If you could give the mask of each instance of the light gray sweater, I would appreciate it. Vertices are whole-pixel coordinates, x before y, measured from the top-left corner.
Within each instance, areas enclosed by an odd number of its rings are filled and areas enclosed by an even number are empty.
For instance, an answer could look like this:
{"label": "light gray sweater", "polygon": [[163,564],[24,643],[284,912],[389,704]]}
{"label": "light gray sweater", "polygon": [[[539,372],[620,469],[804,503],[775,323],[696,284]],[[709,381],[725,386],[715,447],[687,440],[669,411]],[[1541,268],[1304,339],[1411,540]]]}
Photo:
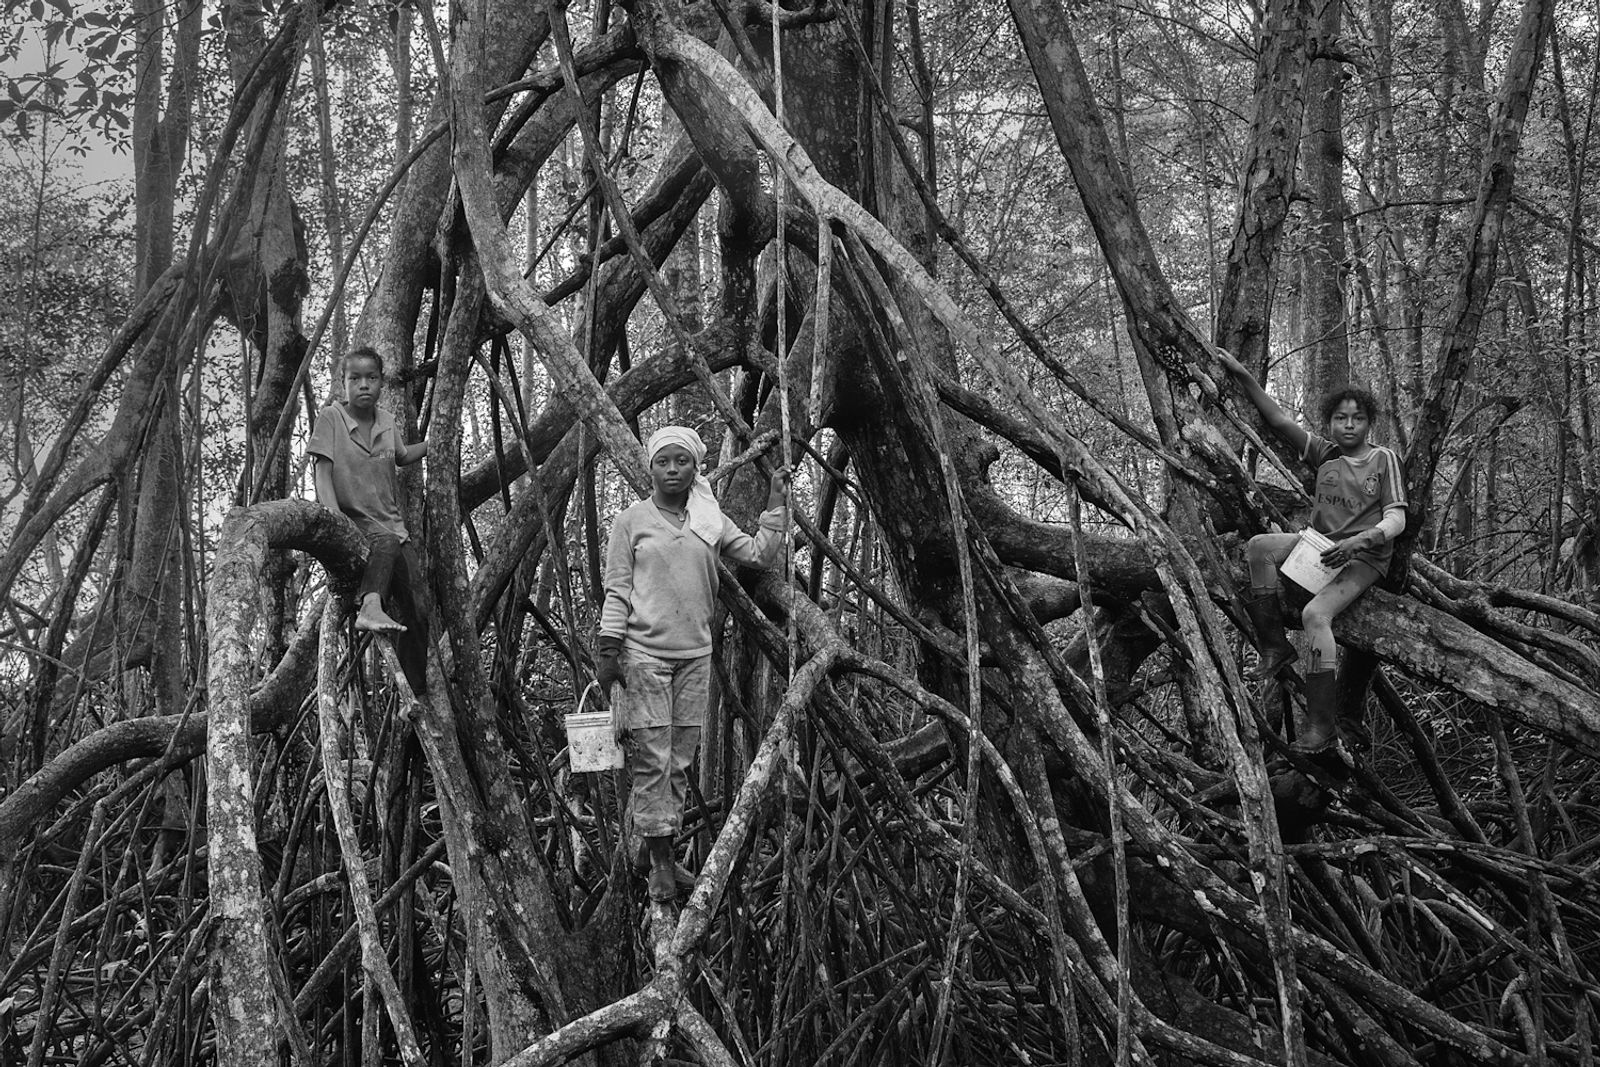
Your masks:
{"label": "light gray sweater", "polygon": [[787,515],[784,506],[763,511],[754,538],[725,516],[718,547],[714,548],[685,525],[678,529],[660,512],[649,497],[623,510],[611,524],[604,574],[605,595],[600,624],[600,634],[624,637],[625,647],[664,659],[690,659],[712,653],[711,622],[719,583],[717,555],[760,569],[770,566],[780,552]]}

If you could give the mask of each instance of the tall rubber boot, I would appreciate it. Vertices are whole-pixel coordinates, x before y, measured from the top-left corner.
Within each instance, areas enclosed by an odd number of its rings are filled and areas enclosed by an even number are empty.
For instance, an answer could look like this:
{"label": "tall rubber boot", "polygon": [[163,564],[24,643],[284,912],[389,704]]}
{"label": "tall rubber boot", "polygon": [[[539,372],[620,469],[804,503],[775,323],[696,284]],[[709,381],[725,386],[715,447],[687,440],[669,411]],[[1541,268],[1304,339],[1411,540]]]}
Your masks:
{"label": "tall rubber boot", "polygon": [[1252,588],[1250,597],[1244,601],[1245,610],[1255,632],[1259,654],[1258,665],[1245,675],[1252,680],[1261,680],[1274,677],[1299,657],[1286,635],[1281,607],[1276,589],[1262,590]]}
{"label": "tall rubber boot", "polygon": [[1305,678],[1306,711],[1301,734],[1292,745],[1293,750],[1306,753],[1316,753],[1327,749],[1338,740],[1337,672],[1331,669],[1309,672]]}

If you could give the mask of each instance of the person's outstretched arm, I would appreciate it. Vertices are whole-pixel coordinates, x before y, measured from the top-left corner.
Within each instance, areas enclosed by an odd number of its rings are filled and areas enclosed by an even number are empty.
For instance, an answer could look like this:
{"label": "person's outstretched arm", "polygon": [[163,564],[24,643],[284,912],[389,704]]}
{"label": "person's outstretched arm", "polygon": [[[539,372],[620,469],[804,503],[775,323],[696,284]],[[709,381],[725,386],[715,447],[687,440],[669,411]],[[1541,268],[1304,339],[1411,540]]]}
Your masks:
{"label": "person's outstretched arm", "polygon": [[788,514],[787,509],[790,484],[790,467],[781,467],[771,476],[766,510],[762,513],[755,536],[748,535],[730,519],[724,516],[724,525],[720,543],[720,551],[723,557],[748,566],[763,568],[771,567],[781,553],[784,540],[787,535]]}
{"label": "person's outstretched arm", "polygon": [[1219,350],[1218,360],[1232,375],[1257,409],[1268,426],[1293,447],[1297,455],[1304,457],[1309,439],[1308,432],[1268,394],[1254,375],[1233,356],[1224,350]]}
{"label": "person's outstretched arm", "polygon": [[428,443],[425,439],[411,444],[401,444],[397,450],[396,457],[397,466],[407,466],[420,460],[428,455]]}

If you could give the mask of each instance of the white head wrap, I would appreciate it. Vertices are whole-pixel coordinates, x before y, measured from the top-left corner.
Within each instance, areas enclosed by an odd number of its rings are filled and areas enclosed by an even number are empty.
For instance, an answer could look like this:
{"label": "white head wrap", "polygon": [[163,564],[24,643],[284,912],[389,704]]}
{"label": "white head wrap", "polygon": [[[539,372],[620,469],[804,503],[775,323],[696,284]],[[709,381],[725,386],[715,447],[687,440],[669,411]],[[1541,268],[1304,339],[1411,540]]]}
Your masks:
{"label": "white head wrap", "polygon": [[694,533],[715,549],[719,544],[723,525],[723,513],[706,479],[699,474],[699,467],[707,452],[706,446],[696,431],[690,427],[670,425],[656,430],[648,440],[646,448],[647,456],[652,463],[656,455],[665,447],[677,445],[689,452],[696,467],[696,474],[689,488],[687,525]]}

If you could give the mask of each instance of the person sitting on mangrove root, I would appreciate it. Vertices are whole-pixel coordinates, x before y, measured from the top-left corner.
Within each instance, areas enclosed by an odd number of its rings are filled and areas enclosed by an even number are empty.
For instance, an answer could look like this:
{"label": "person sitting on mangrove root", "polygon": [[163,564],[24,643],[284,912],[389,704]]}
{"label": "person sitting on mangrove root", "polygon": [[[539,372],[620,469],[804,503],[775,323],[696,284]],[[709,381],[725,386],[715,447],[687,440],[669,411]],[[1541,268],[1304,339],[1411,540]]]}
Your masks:
{"label": "person sitting on mangrove root", "polygon": [[[1335,542],[1321,557],[1323,565],[1339,571],[1332,581],[1312,598],[1301,614],[1310,643],[1310,662],[1305,681],[1307,723],[1294,748],[1310,753],[1327,748],[1338,738],[1335,674],[1337,647],[1332,630],[1333,619],[1387,573],[1393,552],[1392,542],[1404,529],[1406,518],[1405,482],[1399,459],[1391,449],[1369,443],[1368,435],[1379,414],[1373,394],[1359,388],[1343,388],[1323,398],[1321,412],[1326,437],[1307,431],[1269,396],[1255,376],[1229,353],[1218,356],[1269,425],[1316,472],[1315,501],[1310,527]],[[1259,663],[1249,676],[1256,679],[1275,677],[1298,658],[1286,636],[1278,594],[1277,566],[1287,558],[1299,539],[1298,533],[1268,533],[1252,537],[1246,547],[1251,589],[1244,606],[1257,636]]]}
{"label": "person sitting on mangrove root", "polygon": [[[392,635],[397,656],[414,694],[426,692],[427,622],[413,592],[425,580],[399,504],[398,467],[413,463],[428,455],[427,441],[404,444],[394,418],[378,404],[384,381],[384,361],[374,349],[362,347],[351,351],[341,359],[341,375],[345,398],[320,410],[307,449],[314,458],[314,483],[317,502],[350,518],[368,542],[368,554],[359,587],[356,629]],[[385,607],[385,601],[409,623],[396,620]]]}
{"label": "person sitting on mangrove root", "polygon": [[631,781],[630,809],[634,832],[641,837],[649,868],[647,890],[652,901],[674,900],[680,878],[673,856],[674,837],[681,827],[689,769],[697,750],[710,697],[712,624],[719,583],[718,557],[755,567],[770,567],[781,551],[787,523],[789,471],[784,467],[772,475],[757,534],[752,537],[725,516],[705,479],[698,472],[707,450],[695,429],[668,425],[652,434],[646,446],[653,494],[622,511],[611,524],[604,573],[605,594],[596,648],[597,680],[609,701],[614,685],[623,687],[616,704]]}

